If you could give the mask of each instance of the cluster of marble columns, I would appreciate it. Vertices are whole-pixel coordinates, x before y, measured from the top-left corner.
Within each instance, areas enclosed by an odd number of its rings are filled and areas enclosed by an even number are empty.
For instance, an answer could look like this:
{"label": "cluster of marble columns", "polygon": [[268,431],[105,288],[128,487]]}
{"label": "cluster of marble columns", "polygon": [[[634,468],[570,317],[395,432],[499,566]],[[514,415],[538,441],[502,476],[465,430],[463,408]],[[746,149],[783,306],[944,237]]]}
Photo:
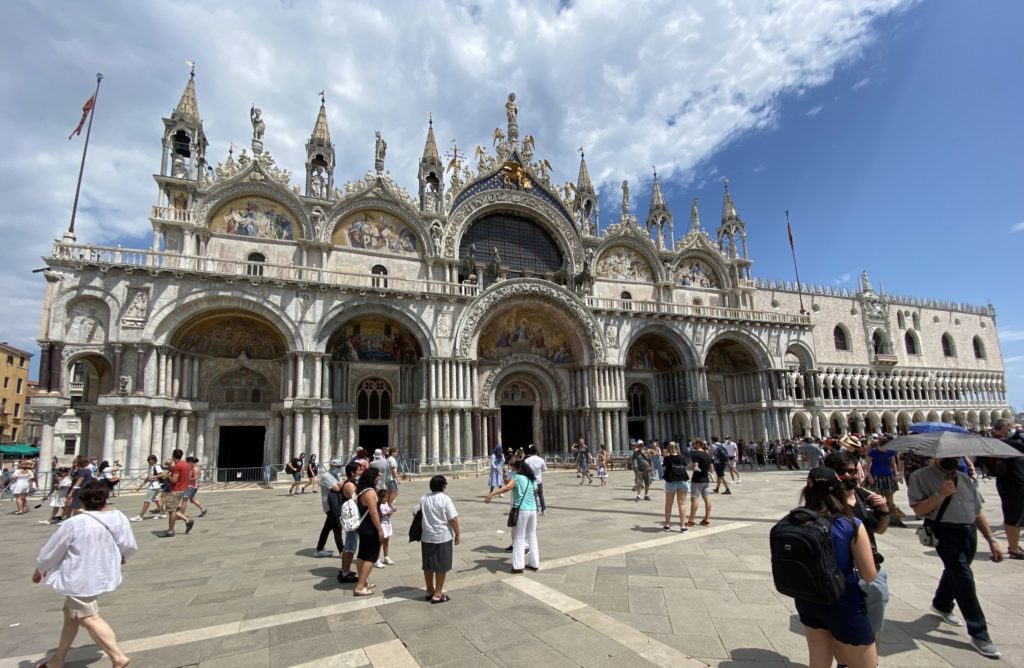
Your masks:
{"label": "cluster of marble columns", "polygon": [[[166,410],[141,407],[126,407],[122,408],[100,407],[81,416],[82,426],[81,454],[94,455],[100,459],[110,461],[119,460],[127,470],[144,469],[149,454],[155,454],[161,462],[170,457],[173,450],[178,449],[195,456],[205,463],[206,445],[212,438],[212,426],[206,413],[189,410]],[[92,425],[101,420],[100,443],[91,443],[89,438]],[[43,424],[43,441],[53,443],[53,424]]]}

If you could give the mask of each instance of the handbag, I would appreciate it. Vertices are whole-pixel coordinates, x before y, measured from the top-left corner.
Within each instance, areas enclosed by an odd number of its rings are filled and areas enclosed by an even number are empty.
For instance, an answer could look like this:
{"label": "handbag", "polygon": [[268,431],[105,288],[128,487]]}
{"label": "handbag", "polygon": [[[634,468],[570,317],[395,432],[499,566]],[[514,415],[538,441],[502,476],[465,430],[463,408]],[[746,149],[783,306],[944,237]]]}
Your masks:
{"label": "handbag", "polygon": [[509,512],[507,520],[507,527],[513,527],[517,526],[520,511],[520,507],[525,499],[526,495],[530,490],[530,486],[528,485],[527,489],[519,500],[519,502],[513,505]]}
{"label": "handbag", "polygon": [[[938,542],[929,523],[932,521],[926,519],[924,525],[918,528],[915,533],[921,545],[927,547],[935,547]],[[944,501],[933,523],[940,523],[941,519],[952,499],[952,494],[944,500]]]}
{"label": "handbag", "polygon": [[409,529],[409,542],[416,542],[422,540],[422,508],[415,513],[415,514]]}

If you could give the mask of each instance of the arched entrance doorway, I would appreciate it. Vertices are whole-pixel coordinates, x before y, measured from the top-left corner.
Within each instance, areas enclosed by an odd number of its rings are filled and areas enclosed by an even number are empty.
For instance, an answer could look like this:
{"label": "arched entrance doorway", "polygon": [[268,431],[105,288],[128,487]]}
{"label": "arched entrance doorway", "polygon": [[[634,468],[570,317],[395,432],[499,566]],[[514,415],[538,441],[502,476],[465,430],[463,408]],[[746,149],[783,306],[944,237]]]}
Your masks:
{"label": "arched entrance doorway", "polygon": [[540,441],[539,403],[540,393],[534,383],[519,373],[505,380],[498,389],[496,400],[499,406],[499,427],[502,445],[514,449],[523,448]]}
{"label": "arched entrance doorway", "polygon": [[713,404],[711,419],[711,435],[729,436],[734,440],[764,439],[768,433],[762,408],[763,394],[759,368],[753,353],[745,344],[735,339],[725,338],[716,342],[708,351],[705,361],[709,398]]}
{"label": "arched entrance doorway", "polygon": [[361,381],[356,392],[359,447],[364,448],[369,454],[379,448],[385,451],[389,446],[389,426],[392,416],[392,393],[390,385],[381,378],[371,377]]}
{"label": "arched entrance doorway", "polygon": [[647,429],[647,425],[650,414],[650,398],[648,388],[641,383],[634,383],[627,389],[627,399],[629,406],[627,418],[628,422],[628,434],[631,439],[648,440],[650,436]]}
{"label": "arched entrance doorway", "polygon": [[[693,401],[691,383],[684,360],[684,354],[692,360],[682,343],[674,344],[668,336],[656,331],[647,331],[632,341],[625,355],[628,437],[647,441],[655,439],[679,441],[693,437]],[[627,447],[624,442],[619,448]]]}

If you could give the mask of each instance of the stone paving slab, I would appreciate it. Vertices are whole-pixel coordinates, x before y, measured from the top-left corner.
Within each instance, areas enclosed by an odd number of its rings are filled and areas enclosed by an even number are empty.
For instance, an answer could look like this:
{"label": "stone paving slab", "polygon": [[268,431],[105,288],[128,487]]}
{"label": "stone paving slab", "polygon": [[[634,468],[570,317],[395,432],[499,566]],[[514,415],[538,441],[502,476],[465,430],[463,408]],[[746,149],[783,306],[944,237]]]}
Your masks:
{"label": "stone paving slab", "polygon": [[[125,568],[125,584],[101,600],[102,611],[137,666],[462,666],[560,666],[683,665],[690,660],[713,666],[798,666],[806,664],[806,645],[791,600],[773,591],[767,545],[768,530],[795,502],[805,474],[793,472],[748,473],[729,497],[713,496],[713,524],[681,534],[661,532],[661,490],[651,490],[656,501],[635,503],[629,490],[631,474],[615,471],[607,487],[578,487],[572,473],[549,473],[544,481],[549,513],[540,520],[541,573],[509,575],[507,503],[482,504],[486,479],[452,479],[448,489],[459,510],[463,537],[448,584],[453,601],[439,606],[423,602],[418,546],[404,539],[409,510],[427,483],[404,483],[390,552],[397,565],[372,573],[382,595],[354,600],[350,586],[336,583],[338,558],[316,559],[311,552],[323,519],[317,496],[288,497],[282,489],[200,492],[210,511],[191,534],[163,540],[155,536],[167,523],[156,520],[133,524],[141,550]],[[927,610],[942,565],[932,551],[919,546],[911,530],[893,529],[879,537],[893,593],[880,643],[880,666],[992,666],[970,648],[964,631],[942,626]],[[44,511],[12,517],[10,502],[0,503],[0,560],[9,567],[0,572],[0,666],[32,667],[56,641],[62,601],[50,588],[28,582],[36,552],[53,529],[33,523]],[[975,563],[977,585],[994,639],[1004,652],[1002,665],[1024,666],[1024,564],[1010,561],[994,565],[983,551]],[[91,666],[107,664],[83,631],[68,665]],[[133,516],[142,498],[123,495],[113,503]],[[997,500],[994,489],[982,488],[987,499]]]}

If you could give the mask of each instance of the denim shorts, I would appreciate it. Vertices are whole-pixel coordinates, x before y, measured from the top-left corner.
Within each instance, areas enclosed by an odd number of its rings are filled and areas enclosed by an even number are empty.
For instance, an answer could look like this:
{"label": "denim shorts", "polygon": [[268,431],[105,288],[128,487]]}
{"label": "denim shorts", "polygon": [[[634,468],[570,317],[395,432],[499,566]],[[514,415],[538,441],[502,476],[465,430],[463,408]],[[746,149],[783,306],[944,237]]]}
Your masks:
{"label": "denim shorts", "polygon": [[681,491],[688,494],[690,490],[690,483],[687,481],[665,481],[665,493],[675,493]]}
{"label": "denim shorts", "polygon": [[359,537],[356,531],[345,532],[345,537],[343,547],[343,552],[355,554],[359,541]]}

